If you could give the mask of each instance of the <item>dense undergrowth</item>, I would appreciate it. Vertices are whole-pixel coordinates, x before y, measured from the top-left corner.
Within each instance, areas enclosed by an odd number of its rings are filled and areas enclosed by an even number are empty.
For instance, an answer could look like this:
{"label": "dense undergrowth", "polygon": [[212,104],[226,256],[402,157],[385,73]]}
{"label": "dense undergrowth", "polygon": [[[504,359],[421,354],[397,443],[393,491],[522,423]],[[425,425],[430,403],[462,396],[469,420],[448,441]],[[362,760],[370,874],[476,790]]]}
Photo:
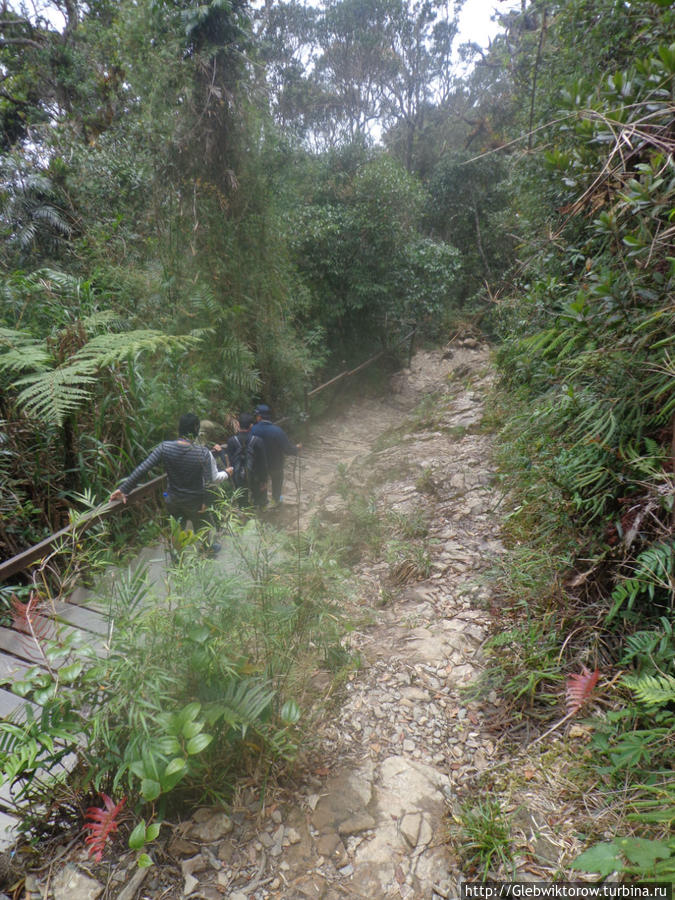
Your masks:
{"label": "dense undergrowth", "polygon": [[548,128],[542,183],[559,212],[546,247],[531,256],[520,292],[498,308],[502,341],[497,357],[502,379],[495,407],[502,424],[500,462],[511,505],[504,526],[510,547],[500,584],[510,626],[490,639],[490,652],[496,655],[487,680],[508,698],[514,718],[553,722],[562,681],[583,671],[598,672],[599,683],[575,717],[582,716],[589,747],[576,762],[577,804],[589,792],[597,806],[594,817],[581,813],[578,828],[588,849],[569,866],[605,877],[616,871],[629,878],[672,879],[675,874],[675,794],[672,771],[675,760],[675,590],[673,440],[675,397],[672,378],[674,265],[672,255],[675,144],[672,137],[675,46],[667,40],[673,11],[642,5],[636,14],[634,44],[641,47],[632,64],[577,81],[560,92],[557,124]]}
{"label": "dense undergrowth", "polygon": [[[75,631],[56,626],[47,603],[14,604],[27,647],[40,662],[11,683],[11,690],[40,706],[28,706],[22,715],[0,724],[0,751],[3,775],[25,831],[38,852],[44,852],[51,837],[79,831],[86,808],[100,806],[108,824],[135,823],[128,845],[140,851],[139,864],[149,864],[148,848],[165,819],[198,804],[228,804],[244,777],[260,785],[306,756],[322,700],[311,685],[318,666],[334,673],[353,663],[341,643],[347,624],[337,602],[341,592],[340,567],[315,541],[288,538],[253,519],[243,523],[225,501],[227,562],[220,565],[199,552],[200,543],[175,532],[173,541],[183,536],[175,567],[168,573],[166,597],[148,586],[146,572],[110,570],[97,592],[110,621],[108,636],[94,642]],[[97,848],[106,848],[105,835]]]}

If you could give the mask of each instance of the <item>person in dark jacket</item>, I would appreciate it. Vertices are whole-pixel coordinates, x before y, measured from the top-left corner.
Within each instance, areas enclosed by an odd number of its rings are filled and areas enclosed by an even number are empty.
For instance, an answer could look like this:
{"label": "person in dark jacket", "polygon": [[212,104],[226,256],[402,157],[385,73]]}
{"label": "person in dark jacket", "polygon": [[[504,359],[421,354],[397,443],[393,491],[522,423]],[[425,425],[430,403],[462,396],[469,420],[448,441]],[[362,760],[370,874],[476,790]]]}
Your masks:
{"label": "person in dark jacket", "polygon": [[214,455],[233,469],[232,480],[234,487],[241,490],[241,498],[240,505],[245,506],[252,505],[258,508],[263,507],[267,504],[267,480],[268,474],[265,447],[261,438],[251,434],[251,427],[254,422],[253,416],[247,413],[241,413],[237,421],[237,432],[228,439],[225,449],[219,444],[215,444],[213,448]]}
{"label": "person in dark jacket", "polygon": [[[177,440],[161,442],[148,456],[122,483],[110,496],[110,501],[121,500],[126,503],[128,495],[148,471],[157,466],[163,465],[168,481],[166,495],[168,513],[183,523],[190,519],[195,530],[199,530],[207,522],[208,487],[210,483],[226,480],[232,473],[231,468],[218,472],[214,458],[208,448],[196,442],[200,427],[200,419],[193,413],[186,413],[180,417],[178,428],[179,436]],[[212,545],[211,550],[219,549],[216,545]]]}
{"label": "person in dark jacket", "polygon": [[286,455],[297,455],[302,446],[301,444],[293,444],[283,430],[277,425],[271,422],[271,409],[265,404],[259,404],[255,409],[256,422],[251,429],[251,434],[261,437],[264,443],[267,461],[267,469],[271,480],[272,506],[278,505],[282,500],[282,492],[284,472],[284,460]]}

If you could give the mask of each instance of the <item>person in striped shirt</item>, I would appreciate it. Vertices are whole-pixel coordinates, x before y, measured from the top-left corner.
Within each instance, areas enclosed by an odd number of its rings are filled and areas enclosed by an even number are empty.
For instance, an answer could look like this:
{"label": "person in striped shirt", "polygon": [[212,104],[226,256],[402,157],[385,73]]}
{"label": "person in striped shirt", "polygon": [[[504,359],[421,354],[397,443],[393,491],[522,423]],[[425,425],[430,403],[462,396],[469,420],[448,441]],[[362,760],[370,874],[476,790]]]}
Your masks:
{"label": "person in striped shirt", "polygon": [[[232,474],[232,467],[218,472],[215,460],[208,448],[196,442],[200,427],[200,420],[195,413],[185,413],[180,418],[178,426],[178,439],[159,443],[110,496],[111,501],[121,500],[125,504],[128,495],[148,471],[162,464],[167,476],[166,500],[168,513],[183,523],[190,519],[195,530],[199,530],[207,521],[207,508],[209,500],[208,485],[228,479]],[[217,552],[218,545],[212,545],[211,549]]]}

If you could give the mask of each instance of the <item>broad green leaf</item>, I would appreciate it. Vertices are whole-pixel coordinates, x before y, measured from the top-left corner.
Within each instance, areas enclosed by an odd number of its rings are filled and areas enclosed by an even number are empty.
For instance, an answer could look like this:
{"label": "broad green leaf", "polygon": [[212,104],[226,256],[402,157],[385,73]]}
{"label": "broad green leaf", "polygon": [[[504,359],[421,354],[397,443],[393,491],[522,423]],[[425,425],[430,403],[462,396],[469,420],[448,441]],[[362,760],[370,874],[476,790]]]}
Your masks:
{"label": "broad green leaf", "polygon": [[629,861],[643,869],[648,869],[652,868],[657,859],[666,859],[671,856],[671,851],[668,845],[660,841],[629,837],[615,838],[615,843],[619,846],[622,852]]}
{"label": "broad green leaf", "polygon": [[191,721],[185,723],[182,729],[182,735],[188,740],[199,734],[203,729],[204,723],[200,721],[195,722]]}
{"label": "broad green leaf", "polygon": [[139,778],[145,778],[146,773],[144,765],[141,760],[134,760],[129,764],[129,768],[131,772]]}
{"label": "broad green leaf", "polygon": [[603,876],[606,876],[623,867],[623,863],[617,845],[613,843],[599,843],[583,853],[571,863],[571,868],[587,872],[597,873]]}
{"label": "broad green leaf", "polygon": [[56,683],[47,688],[36,691],[33,696],[34,701],[39,705],[44,705],[46,702],[54,697],[56,693]]}
{"label": "broad green leaf", "polygon": [[155,864],[152,859],[147,853],[143,853],[138,856],[137,862],[138,868],[147,868]]}
{"label": "broad green leaf", "polygon": [[173,759],[167,766],[164,773],[165,778],[169,777],[179,772],[182,772],[187,766],[185,759],[179,757]]}
{"label": "broad green leaf", "polygon": [[193,641],[200,644],[205,643],[208,639],[211,633],[210,629],[206,626],[195,626],[188,631],[188,637]]}
{"label": "broad green leaf", "polygon": [[83,670],[83,663],[78,661],[68,666],[61,668],[58,673],[60,681],[67,683],[74,682]]}
{"label": "broad green leaf", "polygon": [[161,826],[161,823],[153,823],[147,826],[145,837],[147,843],[155,840],[159,834]]}
{"label": "broad green leaf", "polygon": [[141,793],[144,799],[148,801],[151,801],[157,798],[161,792],[161,786],[159,782],[148,778],[143,778],[141,785]]}
{"label": "broad green leaf", "polygon": [[282,707],[280,713],[280,718],[284,724],[294,724],[298,722],[302,714],[299,706],[295,700],[288,700]]}
{"label": "broad green leaf", "polygon": [[145,821],[143,818],[133,830],[129,836],[128,843],[129,848],[133,850],[138,850],[142,848],[146,840],[146,826]]}
{"label": "broad green leaf", "polygon": [[161,739],[158,743],[159,748],[162,753],[168,756],[174,756],[181,752],[181,746],[179,742],[175,737],[168,736]]}
{"label": "broad green leaf", "polygon": [[201,704],[195,701],[187,705],[178,713],[178,717],[182,725],[195,719],[201,709]]}
{"label": "broad green leaf", "polygon": [[199,753],[209,745],[214,738],[210,735],[201,733],[195,736],[188,742],[187,751],[189,755],[194,755]]}

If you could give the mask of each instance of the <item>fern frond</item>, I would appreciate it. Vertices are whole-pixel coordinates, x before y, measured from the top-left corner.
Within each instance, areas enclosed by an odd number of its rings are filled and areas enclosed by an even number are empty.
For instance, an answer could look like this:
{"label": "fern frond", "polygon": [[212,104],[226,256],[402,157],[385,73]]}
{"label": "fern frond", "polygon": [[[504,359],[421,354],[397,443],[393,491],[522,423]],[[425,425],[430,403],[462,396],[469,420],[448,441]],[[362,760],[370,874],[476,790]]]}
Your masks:
{"label": "fern frond", "polygon": [[228,371],[228,382],[234,386],[239,395],[252,394],[260,387],[260,376],[255,367],[255,356],[251,349],[242,341],[231,335],[222,342],[221,349],[221,361],[222,371]]}
{"label": "fern frond", "polygon": [[643,675],[638,677],[629,675],[622,678],[622,683],[633,691],[638,701],[648,706],[660,706],[675,701],[675,677],[670,675]]}
{"label": "fern frond", "polygon": [[567,680],[566,690],[567,704],[567,710],[570,715],[576,713],[585,703],[590,696],[599,678],[599,671],[597,668],[592,672],[584,666],[581,673],[577,673],[570,676]]}
{"label": "fern frond", "polygon": [[[41,372],[50,368],[53,364],[53,358],[43,343],[30,340],[15,342],[13,348],[0,355],[0,370],[13,374],[30,370]],[[4,335],[0,335],[0,340],[4,339]],[[9,330],[3,329],[4,333]]]}
{"label": "fern frond", "polygon": [[66,417],[77,410],[92,395],[88,388],[97,381],[94,374],[96,367],[93,362],[80,361],[76,364],[65,366],[57,369],[25,376],[17,381],[14,386],[23,388],[17,398],[27,413],[41,419],[48,424],[61,425]]}
{"label": "fern frond", "polygon": [[626,638],[624,654],[621,661],[622,665],[630,663],[634,657],[649,658],[656,652],[662,660],[675,658],[675,647],[672,643],[673,633],[673,627],[667,617],[663,616],[659,618],[659,628],[652,630],[644,630],[636,632]]}
{"label": "fern frond", "polygon": [[71,362],[80,361],[90,362],[97,368],[117,363],[141,352],[155,352],[159,350],[165,350],[184,349],[198,343],[194,337],[185,335],[179,336],[169,335],[161,331],[140,329],[128,332],[99,334],[89,341],[71,358]]}
{"label": "fern frond", "polygon": [[101,310],[83,318],[81,321],[82,326],[88,334],[93,334],[111,326],[121,326],[121,321],[120,316],[113,310]]}
{"label": "fern frond", "polygon": [[27,279],[27,284],[52,292],[56,292],[64,296],[75,297],[79,294],[82,283],[78,278],[62,271],[46,267],[33,272]]}
{"label": "fern frond", "polygon": [[11,348],[26,344],[30,345],[36,342],[35,338],[27,332],[2,326],[0,326],[0,344],[5,344]]}
{"label": "fern frond", "polygon": [[109,837],[118,830],[119,824],[118,817],[126,801],[125,797],[117,804],[105,793],[99,794],[103,800],[104,807],[89,807],[85,814],[84,828],[90,831],[89,837],[85,838],[85,843],[89,848],[89,853],[97,862],[101,862],[106,843]]}
{"label": "fern frond", "polygon": [[217,301],[211,288],[205,285],[197,285],[186,298],[185,308],[192,311],[193,315],[205,315],[210,320],[215,320],[222,315],[222,308]]}
{"label": "fern frond", "polygon": [[275,695],[275,691],[264,684],[254,680],[245,680],[237,683],[233,682],[229,683],[221,700],[209,710],[206,717],[214,721],[220,718],[224,719],[231,727],[239,729],[243,738],[250,727],[255,728],[260,722],[262,715],[271,704]]}

